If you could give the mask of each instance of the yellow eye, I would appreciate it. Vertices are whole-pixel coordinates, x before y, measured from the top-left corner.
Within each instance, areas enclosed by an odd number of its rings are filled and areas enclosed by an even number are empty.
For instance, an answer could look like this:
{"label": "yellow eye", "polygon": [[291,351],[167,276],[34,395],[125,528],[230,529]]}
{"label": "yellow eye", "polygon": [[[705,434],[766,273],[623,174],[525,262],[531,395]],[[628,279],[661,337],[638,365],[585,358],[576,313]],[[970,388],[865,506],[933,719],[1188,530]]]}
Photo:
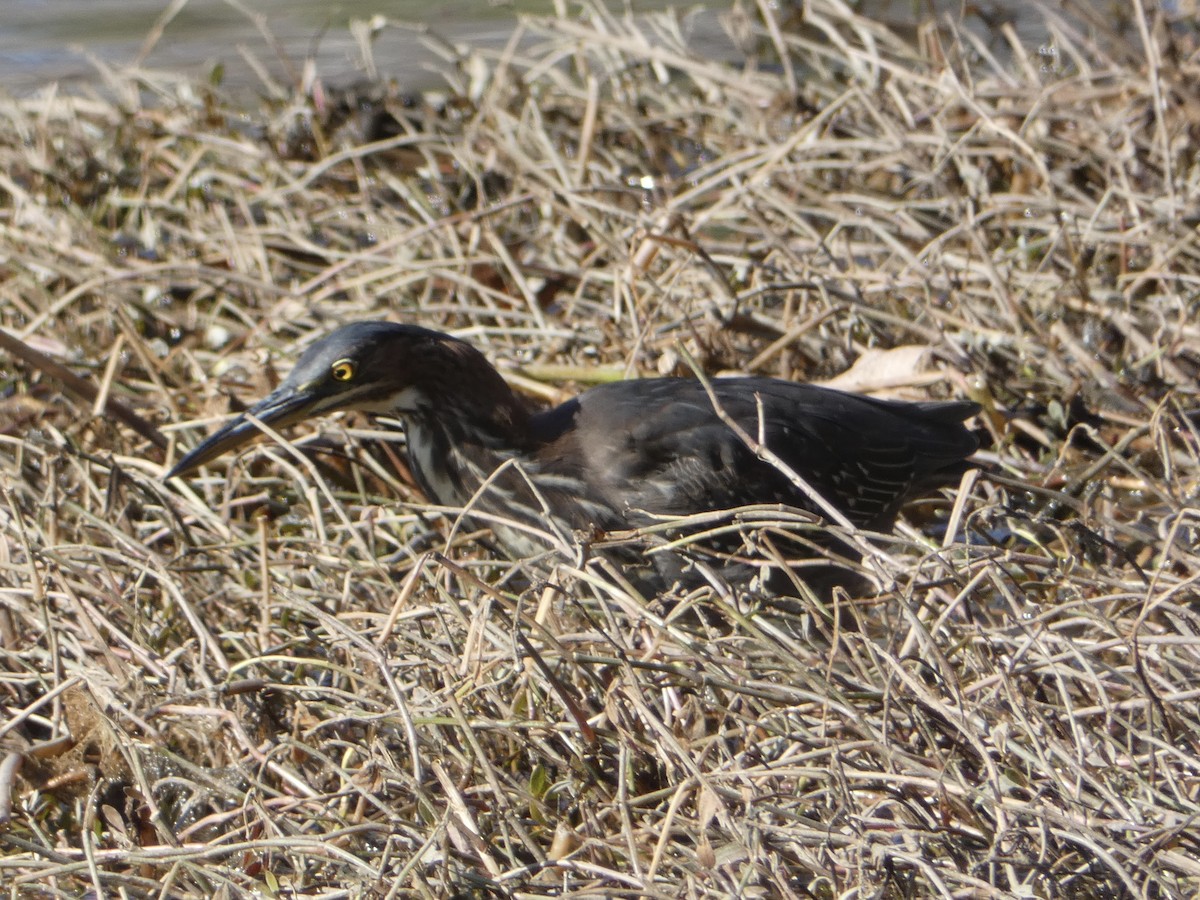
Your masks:
{"label": "yellow eye", "polygon": [[353,379],[356,370],[354,362],[349,359],[341,359],[331,365],[331,374],[335,381],[347,382]]}

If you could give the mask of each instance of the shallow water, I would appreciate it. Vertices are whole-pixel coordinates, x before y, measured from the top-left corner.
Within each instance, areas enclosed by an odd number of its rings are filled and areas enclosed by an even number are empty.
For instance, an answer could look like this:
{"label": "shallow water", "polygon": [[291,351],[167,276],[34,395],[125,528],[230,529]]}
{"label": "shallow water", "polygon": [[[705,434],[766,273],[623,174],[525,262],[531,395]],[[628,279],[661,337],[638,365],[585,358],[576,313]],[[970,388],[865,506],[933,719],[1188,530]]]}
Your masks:
{"label": "shallow water", "polygon": [[[343,85],[367,73],[360,52],[349,30],[350,20],[384,16],[395,22],[428,24],[447,40],[479,48],[501,48],[513,32],[516,13],[546,13],[554,7],[550,0],[522,0],[518,4],[481,0],[339,0],[184,0],[155,42],[146,43],[170,0],[0,0],[0,89],[21,96],[55,82],[70,90],[97,82],[97,60],[117,68],[141,62],[149,68],[180,72],[205,80],[220,63],[225,86],[259,90],[263,84],[248,56],[285,84],[312,58],[325,81]],[[417,30],[396,27],[381,30],[372,48],[379,72],[407,91],[439,87],[446,63],[424,45]],[[1046,30],[1032,0],[995,0],[967,5],[966,26],[1005,56],[1010,50],[998,24],[1011,23],[1029,57],[1046,48]],[[720,16],[730,8],[728,0],[677,2],[691,45],[712,58],[735,59],[740,55],[720,24]],[[856,5],[870,18],[911,27],[914,15],[959,19],[965,6],[958,0],[864,0]],[[668,0],[609,3],[613,9],[647,12],[674,5]]]}
{"label": "shallow water", "polygon": [[[362,56],[348,28],[351,21],[383,16],[395,22],[431,26],[441,38],[475,47],[501,48],[513,32],[516,13],[547,13],[553,8],[550,2],[524,2],[514,5],[465,0],[440,0],[435,4],[413,0],[248,0],[241,8],[226,0],[189,0],[165,26],[159,39],[148,47],[145,42],[169,3],[157,0],[2,0],[0,18],[0,89],[22,95],[56,81],[65,86],[80,86],[96,80],[95,58],[118,68],[141,60],[145,66],[208,78],[220,62],[226,85],[254,87],[262,84],[247,56],[261,62],[275,78],[286,79],[312,57],[324,78],[345,83],[365,73]],[[423,45],[417,31],[400,27],[383,29],[372,48],[381,73],[407,89],[426,89],[440,84],[438,56]],[[684,15],[691,35],[724,53],[732,53],[732,44],[724,37],[715,13],[692,2]],[[631,4],[636,11],[651,11],[672,5],[666,0]],[[269,41],[254,19],[261,16]]]}

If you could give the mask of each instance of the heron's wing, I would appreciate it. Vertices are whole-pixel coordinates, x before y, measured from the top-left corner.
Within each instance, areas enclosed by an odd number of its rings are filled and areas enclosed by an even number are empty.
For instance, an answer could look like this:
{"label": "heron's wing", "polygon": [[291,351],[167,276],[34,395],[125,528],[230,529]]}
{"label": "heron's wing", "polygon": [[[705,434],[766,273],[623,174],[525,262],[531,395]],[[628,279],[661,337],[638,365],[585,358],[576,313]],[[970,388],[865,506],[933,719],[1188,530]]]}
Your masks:
{"label": "heron's wing", "polygon": [[[610,384],[588,391],[569,404],[544,414],[534,423],[549,436],[542,458],[548,470],[574,468],[568,474],[604,503],[662,514],[683,514],[750,504],[778,502],[820,511],[778,466],[762,459],[721,419],[700,382],[681,379],[651,379]],[[856,524],[886,528],[905,499],[957,477],[965,467],[964,458],[977,449],[977,440],[961,423],[976,410],[972,403],[896,403],[773,379],[737,378],[712,381],[719,405],[756,443],[761,438],[773,454]]]}

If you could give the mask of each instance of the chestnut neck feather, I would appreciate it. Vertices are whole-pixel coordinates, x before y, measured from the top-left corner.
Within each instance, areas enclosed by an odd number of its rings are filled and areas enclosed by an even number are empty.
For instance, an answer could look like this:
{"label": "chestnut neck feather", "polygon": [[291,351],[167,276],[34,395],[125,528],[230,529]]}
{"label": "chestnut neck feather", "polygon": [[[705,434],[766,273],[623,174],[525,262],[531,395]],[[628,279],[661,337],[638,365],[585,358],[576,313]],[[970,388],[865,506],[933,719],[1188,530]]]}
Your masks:
{"label": "chestnut neck feather", "polygon": [[434,343],[409,362],[421,373],[414,405],[396,410],[405,421],[411,469],[423,491],[443,505],[464,506],[483,481],[505,461],[534,449],[530,429],[530,411],[480,352],[462,341],[450,338]]}
{"label": "chestnut neck feather", "polygon": [[416,363],[421,369],[421,393],[425,396],[409,419],[420,418],[424,426],[444,430],[454,443],[465,441],[484,445],[496,450],[518,452],[528,449],[530,411],[480,352],[467,343],[450,338],[433,346],[425,357]]}

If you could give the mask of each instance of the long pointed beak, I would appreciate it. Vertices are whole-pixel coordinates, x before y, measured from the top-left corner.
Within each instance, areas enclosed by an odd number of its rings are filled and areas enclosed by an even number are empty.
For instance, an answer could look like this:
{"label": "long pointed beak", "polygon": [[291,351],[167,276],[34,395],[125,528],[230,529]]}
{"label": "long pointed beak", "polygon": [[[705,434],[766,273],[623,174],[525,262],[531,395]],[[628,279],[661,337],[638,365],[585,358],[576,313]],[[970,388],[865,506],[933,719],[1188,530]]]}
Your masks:
{"label": "long pointed beak", "polygon": [[187,454],[166,474],[166,479],[181,475],[209,462],[223,454],[244,445],[261,432],[257,422],[276,427],[283,427],[308,418],[317,397],[312,391],[291,386],[286,382],[267,397],[245,413],[234,418]]}

